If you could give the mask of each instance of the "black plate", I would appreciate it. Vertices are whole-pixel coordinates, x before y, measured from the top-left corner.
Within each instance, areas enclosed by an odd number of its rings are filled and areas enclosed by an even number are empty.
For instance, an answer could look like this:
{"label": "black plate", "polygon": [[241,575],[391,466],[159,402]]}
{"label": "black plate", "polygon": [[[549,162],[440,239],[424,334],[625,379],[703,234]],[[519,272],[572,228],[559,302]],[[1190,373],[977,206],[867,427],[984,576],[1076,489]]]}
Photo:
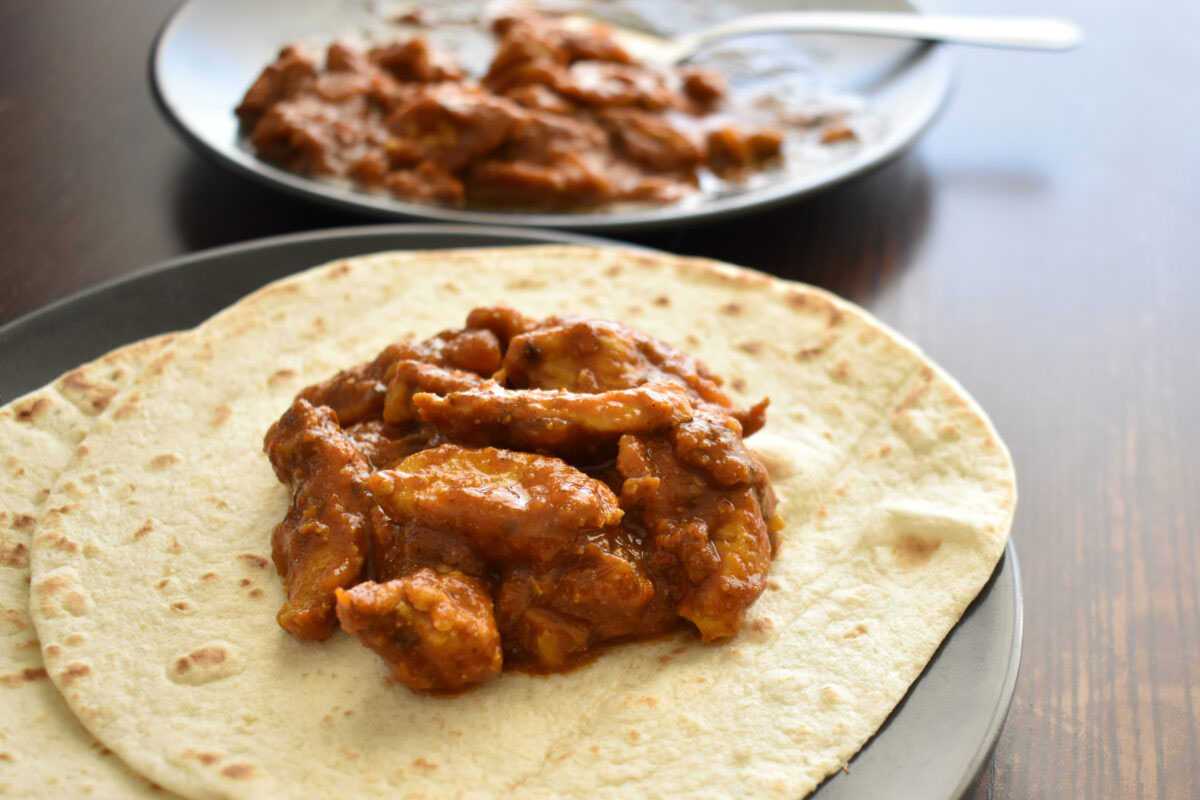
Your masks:
{"label": "black plate", "polygon": [[[0,327],[0,405],[48,382],[66,370],[121,345],[156,334],[191,327],[251,291],[277,278],[338,258],[384,250],[563,243],[629,246],[585,236],[540,231],[443,225],[395,225],[344,229],[266,239],[185,256],[61,300]],[[1010,543],[993,576],[884,726],[851,762],[849,773],[837,773],[812,796],[818,800],[888,797],[903,800],[956,800],[968,792],[991,756],[1011,700],[1019,663],[1022,632],[1022,604],[1016,555]]]}

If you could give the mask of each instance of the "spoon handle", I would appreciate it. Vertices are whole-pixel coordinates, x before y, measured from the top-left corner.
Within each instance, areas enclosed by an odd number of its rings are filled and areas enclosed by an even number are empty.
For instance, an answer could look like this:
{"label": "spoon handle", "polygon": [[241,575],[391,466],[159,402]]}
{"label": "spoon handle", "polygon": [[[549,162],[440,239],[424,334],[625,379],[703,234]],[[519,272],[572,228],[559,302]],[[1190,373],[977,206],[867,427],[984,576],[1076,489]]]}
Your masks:
{"label": "spoon handle", "polygon": [[1047,18],[1000,18],[933,16],[903,13],[798,11],[749,15],[681,37],[689,53],[718,40],[755,34],[785,32],[826,33],[893,37],[1003,47],[1056,50],[1072,49],[1082,41],[1083,35],[1078,26],[1066,20]]}

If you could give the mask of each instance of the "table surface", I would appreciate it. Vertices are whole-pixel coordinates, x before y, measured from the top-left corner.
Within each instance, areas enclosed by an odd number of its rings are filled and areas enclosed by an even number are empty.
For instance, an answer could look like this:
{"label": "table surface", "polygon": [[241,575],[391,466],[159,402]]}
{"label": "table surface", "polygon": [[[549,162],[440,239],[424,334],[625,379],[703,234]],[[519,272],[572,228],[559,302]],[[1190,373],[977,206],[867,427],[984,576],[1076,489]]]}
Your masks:
{"label": "table surface", "polygon": [[[978,798],[1188,797],[1200,786],[1200,488],[1199,357],[1200,217],[1200,3],[1181,0],[1136,5],[1113,0],[1049,0],[1023,9],[1074,18],[1088,30],[1086,46],[1067,55],[960,49],[956,94],[935,128],[914,150],[873,173],[816,197],[735,221],[636,236],[636,241],[680,253],[708,255],[823,286],[863,305],[918,342],[987,408],[1015,456],[1022,492],[1013,532],[1025,575],[1025,647],[1014,703],[993,761],[978,787]],[[205,162],[188,150],[156,114],[146,84],[146,52],[171,5],[128,0],[56,2],[6,0],[0,14],[0,323],[89,285],[181,253],[267,235],[364,222],[273,193]],[[995,0],[944,0],[939,10],[987,15],[1021,10]]]}

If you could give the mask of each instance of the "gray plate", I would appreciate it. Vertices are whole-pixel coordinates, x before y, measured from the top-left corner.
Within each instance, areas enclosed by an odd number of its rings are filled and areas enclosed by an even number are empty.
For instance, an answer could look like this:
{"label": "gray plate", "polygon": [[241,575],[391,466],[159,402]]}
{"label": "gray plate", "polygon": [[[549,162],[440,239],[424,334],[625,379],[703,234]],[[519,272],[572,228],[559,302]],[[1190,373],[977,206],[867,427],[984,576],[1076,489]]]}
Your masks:
{"label": "gray plate", "polygon": [[[59,301],[0,327],[0,405],[49,381],[59,374],[106,351],[141,338],[194,325],[267,282],[334,259],[385,250],[556,243],[617,245],[597,238],[552,232],[440,225],[395,225],[362,227],[272,238],[208,251],[176,259]],[[1021,648],[1022,606],[1017,559],[1010,543],[993,576],[884,726],[850,763],[850,773],[838,773],[811,796],[817,800],[847,800],[851,798],[896,798],[900,800],[959,800],[982,771],[999,735],[1013,692]]]}
{"label": "gray plate", "polygon": [[[300,176],[260,161],[239,141],[237,121],[232,111],[256,76],[286,42],[305,41],[326,42],[338,35],[379,27],[377,15],[369,15],[366,0],[191,0],[179,8],[163,27],[151,53],[150,79],[160,109],[186,141],[221,165],[279,189],[329,205],[378,217],[421,218],[451,222],[588,229],[631,229],[740,213],[769,206],[836,184],[884,162],[911,145],[934,119],[948,92],[952,71],[944,48],[868,37],[769,37],[753,40],[760,47],[771,47],[813,83],[861,95],[881,123],[881,134],[846,157],[792,171],[784,169],[744,190],[663,207],[576,213],[534,213],[468,210],[407,202]],[[701,26],[707,21],[763,11],[806,6],[905,11],[914,10],[906,0],[817,0],[807,3],[784,0],[714,0],[693,4],[682,0],[610,0],[601,6],[608,17],[627,9],[621,22],[635,21],[665,35]],[[465,48],[469,55],[488,45],[484,43]],[[434,7],[473,0],[443,0]]]}

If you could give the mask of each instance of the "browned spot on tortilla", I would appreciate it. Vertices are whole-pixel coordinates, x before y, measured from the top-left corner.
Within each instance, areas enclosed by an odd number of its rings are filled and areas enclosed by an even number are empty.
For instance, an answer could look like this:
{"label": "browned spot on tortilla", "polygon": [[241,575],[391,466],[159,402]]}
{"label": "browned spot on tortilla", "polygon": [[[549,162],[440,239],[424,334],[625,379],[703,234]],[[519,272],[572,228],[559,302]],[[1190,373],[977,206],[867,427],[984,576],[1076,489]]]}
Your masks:
{"label": "browned spot on tortilla", "polygon": [[156,469],[162,469],[178,463],[182,460],[178,455],[170,453],[166,453],[155,456],[149,462],[150,467]]}
{"label": "browned spot on tortilla", "polygon": [[42,414],[42,412],[50,406],[51,401],[48,398],[42,397],[31,402],[24,404],[16,409],[16,417],[18,421],[27,422],[32,421]]}
{"label": "browned spot on tortilla", "polygon": [[774,621],[768,617],[761,617],[755,620],[750,624],[751,629],[759,633],[766,633],[774,629]]}
{"label": "browned spot on tortilla", "polygon": [[214,496],[210,496],[205,499],[215,506],[224,510],[228,510],[230,507],[228,503],[221,498]]}
{"label": "browned spot on tortilla", "polygon": [[172,536],[170,542],[166,548],[166,552],[170,554],[178,554],[183,552],[183,548],[182,546],[176,537]]}
{"label": "browned spot on tortilla", "polygon": [[998,445],[994,438],[990,436],[984,439],[983,445],[984,449],[993,451],[998,449]]}
{"label": "browned spot on tortilla", "polygon": [[31,527],[35,524],[36,520],[33,516],[26,514],[18,514],[14,519],[12,526],[17,529],[23,529]]}
{"label": "browned spot on tortilla", "polygon": [[419,757],[412,762],[412,766],[420,770],[427,772],[431,772],[438,769],[439,765],[428,760],[423,757]]}
{"label": "browned spot on tortilla", "polygon": [[59,675],[59,683],[64,686],[69,686],[76,680],[90,673],[92,668],[88,665],[83,663],[74,663],[67,666],[65,670]]}
{"label": "browned spot on tortilla", "polygon": [[515,290],[530,289],[542,289],[547,285],[545,281],[526,277],[522,277],[506,283],[506,288]]}
{"label": "browned spot on tortilla", "polygon": [[143,538],[153,530],[154,526],[154,522],[152,519],[148,519],[133,533],[133,540],[137,541]]}
{"label": "browned spot on tortilla", "polygon": [[44,500],[50,495],[51,491],[50,487],[44,487],[38,491],[37,496],[39,501]]}
{"label": "browned spot on tortilla", "polygon": [[246,553],[238,556],[239,559],[243,561],[252,568],[261,570],[265,570],[270,562],[262,556]]}
{"label": "browned spot on tortilla", "polygon": [[50,595],[71,584],[71,579],[65,575],[53,575],[43,580],[39,585],[39,591],[44,595]]}
{"label": "browned spot on tortilla", "polygon": [[268,385],[273,388],[277,387],[291,380],[297,374],[295,370],[288,368],[283,368],[273,373],[268,379]]}
{"label": "browned spot on tortilla", "polygon": [[67,645],[76,646],[88,640],[85,635],[77,633],[72,633],[66,639]]}
{"label": "browned spot on tortilla", "polygon": [[797,350],[793,353],[793,357],[797,360],[804,361],[814,358],[827,350],[833,344],[837,337],[830,332],[827,331],[817,343]]}
{"label": "browned spot on tortilla", "polygon": [[76,542],[62,534],[55,532],[48,532],[39,536],[37,543],[43,545],[65,552],[80,552],[81,546]]}
{"label": "browned spot on tortilla", "polygon": [[263,596],[263,590],[259,588],[254,588],[248,593],[250,597],[257,598]]}
{"label": "browned spot on tortilla", "polygon": [[892,451],[892,447],[889,445],[885,445],[879,450],[879,455],[881,458],[885,458],[890,455]]}
{"label": "browned spot on tortilla", "polygon": [[329,275],[331,279],[337,279],[345,276],[352,270],[348,263],[342,262],[330,270]]}
{"label": "browned spot on tortilla", "polygon": [[[40,648],[41,644],[37,638],[33,638],[25,642],[17,645],[13,649],[18,651],[25,650],[36,650]],[[51,647],[55,647],[55,645],[51,645]]]}
{"label": "browned spot on tortilla", "polygon": [[20,568],[27,566],[29,562],[27,546],[22,543],[18,543],[8,544],[4,542],[0,542],[0,564],[11,567]]}
{"label": "browned spot on tortilla", "polygon": [[170,582],[170,578],[164,578],[156,583],[156,588],[161,589],[165,588]]}
{"label": "browned spot on tortilla", "polygon": [[171,608],[182,612],[190,610],[192,608],[192,604],[185,600],[171,602]]}
{"label": "browned spot on tortilla", "polygon": [[116,419],[126,419],[132,416],[137,412],[141,395],[139,392],[134,392],[118,406],[113,415]]}
{"label": "browned spot on tortilla", "polygon": [[632,304],[627,307],[627,312],[631,315],[640,315],[644,313],[644,309],[639,305],[635,304]]}
{"label": "browned spot on tortilla", "polygon": [[742,377],[735,377],[730,384],[735,391],[744,392],[747,388],[747,383]]}
{"label": "browned spot on tortilla", "polygon": [[359,760],[362,754],[356,751],[350,749],[347,747],[343,746],[339,749],[342,755],[347,761],[353,762]]}
{"label": "browned spot on tortilla", "polygon": [[30,682],[47,678],[47,674],[45,668],[27,668],[19,672],[0,676],[0,685],[12,686],[16,686],[26,682]]}
{"label": "browned spot on tortilla", "polygon": [[209,582],[215,580],[219,578],[218,574],[210,571],[205,573],[200,576],[201,581]]}
{"label": "browned spot on tortilla", "polygon": [[604,274],[609,277],[614,277],[620,274],[624,270],[620,265],[615,264],[610,266],[604,270]]}
{"label": "browned spot on tortilla", "polygon": [[222,403],[214,408],[210,420],[212,426],[217,427],[228,421],[232,415],[232,409],[228,404]]}
{"label": "browned spot on tortilla", "polygon": [[749,354],[756,354],[762,351],[764,346],[762,342],[751,340],[737,344],[738,348]]}
{"label": "browned spot on tortilla", "polygon": [[730,315],[740,315],[744,310],[744,305],[738,302],[730,302],[720,306],[719,310],[723,313]]}
{"label": "browned spot on tortilla", "polygon": [[641,740],[642,735],[639,731],[635,730],[630,730],[627,735],[630,742],[635,743]]}
{"label": "browned spot on tortilla", "polygon": [[960,431],[958,427],[952,424],[945,424],[941,430],[941,437],[944,439],[957,439],[960,435]]}
{"label": "browned spot on tortilla", "polygon": [[238,581],[239,586],[243,587],[247,587],[251,585],[251,580],[247,578],[243,578]]}
{"label": "browned spot on tortilla", "polygon": [[660,295],[654,298],[653,303],[657,306],[662,307],[666,307],[670,305],[671,301],[669,297],[665,295]]}
{"label": "browned spot on tortilla", "polygon": [[61,656],[64,651],[62,647],[56,644],[47,645],[46,652],[47,656],[55,658]]}
{"label": "browned spot on tortilla", "polygon": [[918,566],[928,561],[934,552],[939,548],[941,543],[941,539],[924,538],[912,533],[904,533],[893,542],[892,547],[898,562],[903,567],[910,568]]}
{"label": "browned spot on tortilla", "polygon": [[776,591],[782,588],[780,583],[773,579],[768,579],[766,583],[767,589],[774,591]]}
{"label": "browned spot on tortilla", "polygon": [[198,649],[176,660],[174,664],[174,672],[181,675],[187,672],[194,666],[208,667],[218,665],[224,662],[227,657],[226,651],[220,647],[207,646]]}
{"label": "browned spot on tortilla", "polygon": [[447,282],[442,285],[443,290],[449,293],[457,294],[461,293],[461,288],[456,284],[452,282]]}
{"label": "browned spot on tortilla", "polygon": [[837,362],[829,371],[830,375],[837,380],[843,381],[848,379],[850,375],[850,366],[848,361],[844,359]]}
{"label": "browned spot on tortilla", "polygon": [[253,765],[244,763],[236,763],[226,766],[221,770],[221,774],[229,779],[242,780],[251,778],[255,773],[256,769]]}
{"label": "browned spot on tortilla", "polygon": [[843,638],[848,639],[853,639],[858,637],[867,633],[867,628],[862,624],[860,623],[855,625],[852,629],[843,634]]}
{"label": "browned spot on tortilla", "polygon": [[0,752],[0,761],[6,761],[11,762],[15,760],[12,754],[7,752]]}

